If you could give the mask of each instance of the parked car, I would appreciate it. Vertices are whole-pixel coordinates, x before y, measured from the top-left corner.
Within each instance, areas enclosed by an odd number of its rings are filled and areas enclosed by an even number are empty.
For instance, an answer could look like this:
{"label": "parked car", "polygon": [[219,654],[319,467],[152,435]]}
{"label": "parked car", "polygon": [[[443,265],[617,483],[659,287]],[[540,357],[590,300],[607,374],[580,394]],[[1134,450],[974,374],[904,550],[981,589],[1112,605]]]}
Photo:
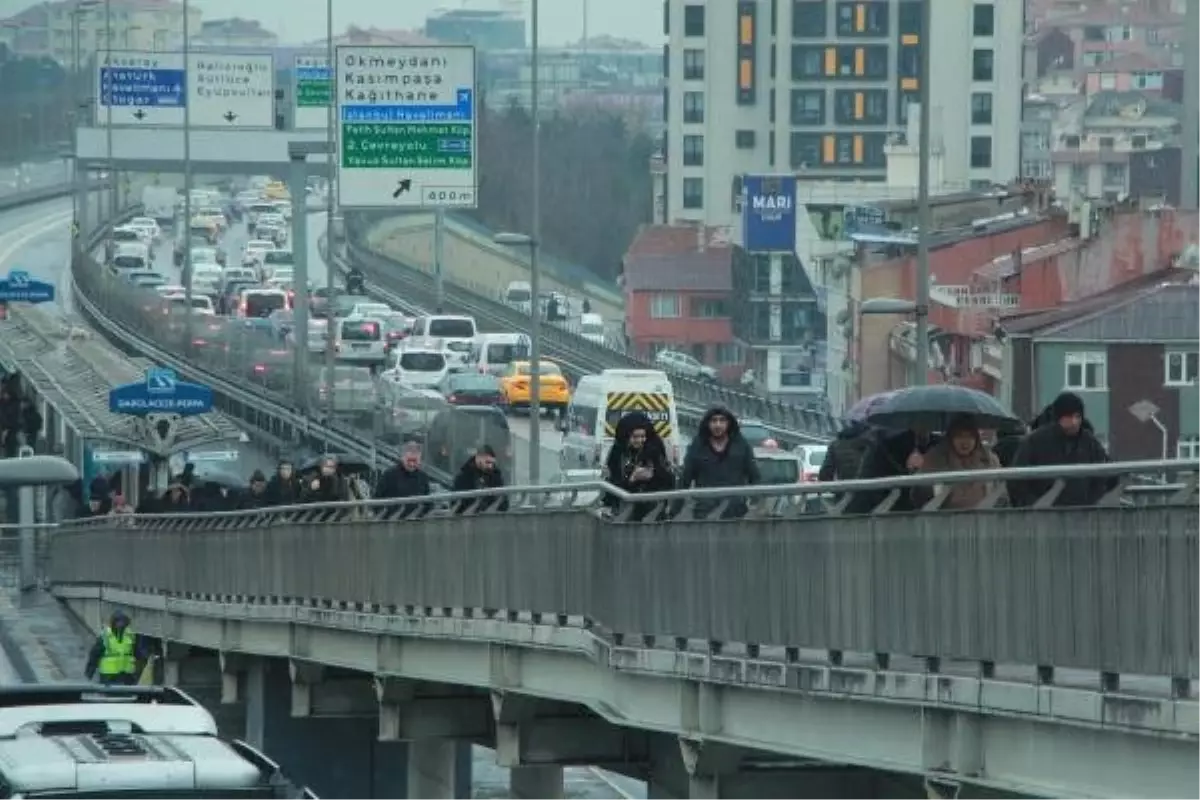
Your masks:
{"label": "parked car", "polygon": [[656,353],[654,361],[656,366],[669,374],[692,378],[714,381],[717,379],[717,373],[715,369],[704,364],[688,354],[668,349],[664,349]]}

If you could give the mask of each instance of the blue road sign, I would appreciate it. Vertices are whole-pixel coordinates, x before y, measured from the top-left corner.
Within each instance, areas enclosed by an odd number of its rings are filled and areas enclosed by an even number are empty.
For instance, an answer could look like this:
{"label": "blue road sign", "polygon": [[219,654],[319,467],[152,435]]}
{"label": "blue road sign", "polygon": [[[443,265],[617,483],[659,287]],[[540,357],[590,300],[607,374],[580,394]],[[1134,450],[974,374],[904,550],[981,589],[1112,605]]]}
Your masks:
{"label": "blue road sign", "polygon": [[0,302],[23,302],[36,304],[40,303],[53,302],[55,298],[55,288],[53,284],[33,278],[27,271],[13,270],[4,278],[0,278]]}
{"label": "blue road sign", "polygon": [[146,372],[143,382],[124,385],[111,389],[109,397],[110,412],[141,416],[153,413],[169,413],[188,416],[206,413],[213,409],[213,396],[210,387],[179,381],[172,369],[152,368]]}
{"label": "blue road sign", "polygon": [[327,67],[297,67],[295,70],[295,76],[297,80],[308,81],[327,81],[332,80],[332,70]]}
{"label": "blue road sign", "polygon": [[154,107],[181,108],[186,105],[186,84],[185,69],[157,69],[122,67],[102,67],[100,71],[101,85],[101,105],[115,107]]}
{"label": "blue road sign", "polygon": [[796,177],[791,175],[744,175],[743,180],[743,212],[742,225],[743,247],[746,251],[759,253],[774,252],[794,253],[796,248]]}
{"label": "blue road sign", "polygon": [[469,88],[459,88],[455,96],[455,102],[447,104],[401,105],[341,106],[341,121],[350,123],[361,122],[473,122],[473,90]]}

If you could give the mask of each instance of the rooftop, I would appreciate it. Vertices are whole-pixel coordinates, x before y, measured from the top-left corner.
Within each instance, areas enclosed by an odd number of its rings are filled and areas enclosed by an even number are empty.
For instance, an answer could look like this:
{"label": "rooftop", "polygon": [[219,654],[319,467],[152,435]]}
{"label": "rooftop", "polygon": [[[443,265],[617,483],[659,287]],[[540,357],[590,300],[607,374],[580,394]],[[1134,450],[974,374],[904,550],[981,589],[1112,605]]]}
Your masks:
{"label": "rooftop", "polygon": [[1164,27],[1178,26],[1184,24],[1184,15],[1166,11],[1160,11],[1131,4],[1118,7],[1111,5],[1097,5],[1077,13],[1052,18],[1044,21],[1046,27],[1070,28],[1092,26],[1121,25]]}
{"label": "rooftop", "polygon": [[1093,65],[1082,65],[1082,71],[1089,73],[1107,73],[1162,70],[1173,68],[1169,59],[1161,55],[1142,51],[1123,54],[1109,61]]}
{"label": "rooftop", "polygon": [[624,283],[626,291],[669,291],[726,293],[732,290],[731,265],[732,248],[726,228],[677,225],[654,225],[642,227],[627,251],[624,260]]}
{"label": "rooftop", "polygon": [[1148,117],[1166,117],[1182,119],[1183,107],[1178,103],[1150,94],[1138,91],[1103,91],[1093,94],[1084,115],[1089,118],[1110,117],[1124,117],[1132,121]]}

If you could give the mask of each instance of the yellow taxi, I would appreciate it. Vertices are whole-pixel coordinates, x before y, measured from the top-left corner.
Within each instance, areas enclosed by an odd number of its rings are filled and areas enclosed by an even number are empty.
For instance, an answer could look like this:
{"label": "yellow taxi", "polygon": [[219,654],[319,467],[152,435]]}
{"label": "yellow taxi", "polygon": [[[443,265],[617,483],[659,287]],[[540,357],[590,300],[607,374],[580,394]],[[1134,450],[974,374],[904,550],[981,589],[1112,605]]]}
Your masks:
{"label": "yellow taxi", "polygon": [[262,191],[263,196],[269,200],[286,200],[290,199],[290,193],[286,184],[278,181],[273,181],[266,185]]}
{"label": "yellow taxi", "polygon": [[[530,377],[531,361],[515,361],[510,363],[500,378],[500,391],[502,402],[511,410],[522,408],[528,409],[531,399],[531,382]],[[540,360],[540,386],[539,399],[542,407],[561,411],[566,409],[570,402],[570,386],[557,364],[544,360]]]}

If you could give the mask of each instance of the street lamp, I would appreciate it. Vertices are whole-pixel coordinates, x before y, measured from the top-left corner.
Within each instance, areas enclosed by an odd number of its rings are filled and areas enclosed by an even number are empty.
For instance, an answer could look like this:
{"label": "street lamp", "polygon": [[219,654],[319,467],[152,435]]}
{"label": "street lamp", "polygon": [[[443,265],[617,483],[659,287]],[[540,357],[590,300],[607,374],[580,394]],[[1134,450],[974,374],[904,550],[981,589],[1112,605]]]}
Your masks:
{"label": "street lamp", "polygon": [[[498,232],[491,237],[496,244],[514,247],[528,247],[530,254],[531,273],[530,288],[531,297],[530,310],[530,385],[530,415],[531,419],[529,445],[530,472],[532,483],[540,483],[540,424],[541,414],[540,397],[542,317],[540,298],[540,271],[538,259],[539,243],[535,236],[513,232]],[[539,194],[535,182],[534,197]],[[534,226],[537,227],[535,210]],[[534,173],[536,177],[538,171],[535,166]]]}
{"label": "street lamp", "polygon": [[[332,236],[334,219],[337,208],[336,186],[337,182],[337,146],[338,124],[336,118],[335,83],[336,59],[332,0],[326,0],[327,41],[326,46],[327,67],[329,72],[329,95],[327,111],[327,138],[330,146],[327,152],[326,221],[326,244],[327,248],[326,267],[327,310],[335,307],[336,295],[335,279],[337,268],[333,255],[335,243]],[[333,343],[333,328],[331,324],[326,330],[325,365],[326,375],[328,414],[332,419],[335,409],[335,382],[332,377],[336,368],[336,353]]]}

